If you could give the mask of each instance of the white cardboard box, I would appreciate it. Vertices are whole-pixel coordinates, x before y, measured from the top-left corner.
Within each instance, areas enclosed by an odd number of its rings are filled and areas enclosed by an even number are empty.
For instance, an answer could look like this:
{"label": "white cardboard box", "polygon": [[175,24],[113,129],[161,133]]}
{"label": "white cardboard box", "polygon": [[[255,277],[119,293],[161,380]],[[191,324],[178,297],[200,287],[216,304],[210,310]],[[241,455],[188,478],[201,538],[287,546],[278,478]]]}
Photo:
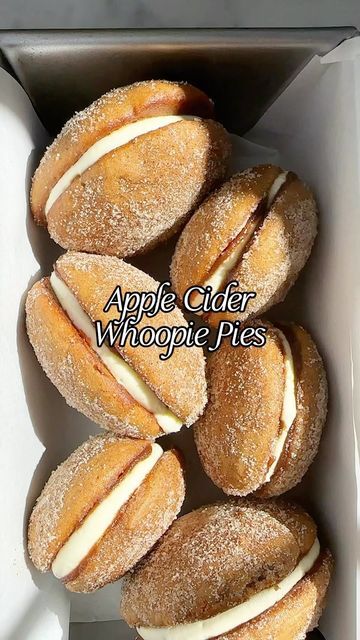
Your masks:
{"label": "white cardboard box", "polygon": [[[315,57],[274,103],[247,137],[251,143],[237,140],[237,169],[260,161],[279,158],[283,165],[298,172],[314,189],[320,205],[320,231],[314,252],[303,274],[285,302],[271,314],[277,317],[295,319],[305,324],[315,337],[325,358],[330,382],[330,413],[319,456],[300,488],[295,492],[315,516],[335,555],[336,569],[328,607],[322,619],[321,629],[327,640],[356,640],[360,633],[357,596],[359,583],[359,453],[357,443],[360,426],[360,368],[358,327],[360,319],[360,37],[344,43],[324,58]],[[47,137],[24,91],[5,71],[0,70],[0,173],[2,213],[2,231],[0,235],[0,284],[2,319],[0,336],[2,417],[0,482],[3,488],[1,502],[5,509],[0,534],[2,588],[0,592],[0,638],[6,640],[67,640],[70,622],[94,622],[94,639],[111,630],[100,622],[118,618],[119,585],[115,584],[90,596],[77,595],[70,597],[56,580],[33,569],[26,555],[26,524],[29,511],[51,470],[97,427],[68,407],[42,372],[27,340],[24,327],[24,299],[29,286],[44,273],[48,273],[60,249],[50,241],[45,231],[35,227],[28,213],[28,195],[30,179]],[[221,495],[205,477],[199,466],[190,431],[174,437],[190,460],[190,480],[194,483],[191,502],[186,509],[208,502]],[[135,637],[120,622],[116,633],[123,640]],[[89,628],[86,624],[85,636],[89,639]]]}

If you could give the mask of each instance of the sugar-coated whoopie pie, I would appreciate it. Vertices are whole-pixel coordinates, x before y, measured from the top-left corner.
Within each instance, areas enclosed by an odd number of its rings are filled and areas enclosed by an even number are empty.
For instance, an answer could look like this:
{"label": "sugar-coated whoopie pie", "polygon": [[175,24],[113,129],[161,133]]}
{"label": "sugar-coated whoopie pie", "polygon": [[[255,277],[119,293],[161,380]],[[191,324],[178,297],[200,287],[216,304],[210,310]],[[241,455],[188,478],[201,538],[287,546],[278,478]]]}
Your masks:
{"label": "sugar-coated whoopie pie", "polygon": [[[240,283],[232,291],[255,292],[257,296],[249,300],[246,310],[238,315],[240,320],[259,315],[284,298],[308,259],[317,231],[317,207],[311,191],[295,174],[272,165],[260,165],[233,176],[203,202],[187,224],[178,241],[171,265],[172,286],[181,300],[190,286],[211,287],[212,293],[221,292],[231,280]],[[211,312],[203,317],[212,325],[217,325],[222,320],[237,320],[237,314],[228,312]],[[195,308],[200,304],[203,296],[201,292],[194,291],[190,301]]]}
{"label": "sugar-coated whoopie pie", "polygon": [[54,240],[67,249],[124,257],[145,251],[175,233],[206,194],[221,182],[225,175],[230,155],[229,135],[221,125],[213,120],[214,114],[213,103],[203,92],[189,84],[157,80],[137,83],[110,91],[68,121],[58,136],[47,150],[34,176],[31,193],[31,208],[36,221],[46,227]]}
{"label": "sugar-coated whoopie pie", "polygon": [[297,324],[275,325],[260,319],[252,322],[253,327],[259,325],[266,327],[266,344],[262,347],[233,347],[225,340],[218,351],[211,354],[208,363],[209,402],[194,431],[196,444],[204,469],[215,484],[228,494],[244,496],[256,491],[261,496],[265,497],[283,494],[300,482],[317,453],[327,410],[327,382],[323,363],[316,346],[307,331]]}
{"label": "sugar-coated whoopie pie", "polygon": [[130,626],[135,627],[142,640],[300,640],[304,640],[307,632],[316,626],[323,608],[332,568],[331,553],[320,545],[315,522],[298,506],[281,501],[253,502],[246,499],[204,507],[178,519],[154,549],[125,580],[122,598],[121,614]]}
{"label": "sugar-coated whoopie pie", "polygon": [[51,570],[70,591],[90,592],[118,579],[139,561],[152,547],[175,519],[183,503],[185,490],[182,466],[176,451],[164,452],[158,444],[143,440],[122,439],[112,434],[104,434],[90,438],[84,443],[64,462],[54,471],[37,501],[30,518],[28,533],[28,547],[30,556],[36,568],[43,572]]}
{"label": "sugar-coated whoopie pie", "polygon": [[[104,306],[119,285],[124,296],[128,292],[156,292],[159,284],[148,275],[117,258],[70,252],[58,258],[51,276],[36,283],[29,292],[26,303],[26,318],[28,334],[38,359],[46,373],[68,403],[104,428],[115,431],[119,435],[153,439],[161,435],[179,430],[183,424],[190,425],[202,414],[206,401],[205,360],[201,348],[184,346],[176,348],[172,357],[162,361],[159,356],[166,350],[161,346],[132,346],[128,340],[122,349],[117,342],[111,349],[105,342],[100,348],[97,343],[94,322],[100,320],[105,328],[109,321],[120,318],[115,305],[104,313]],[[186,326],[186,321],[178,308],[168,313],[161,311],[152,318],[144,316],[137,327]]]}

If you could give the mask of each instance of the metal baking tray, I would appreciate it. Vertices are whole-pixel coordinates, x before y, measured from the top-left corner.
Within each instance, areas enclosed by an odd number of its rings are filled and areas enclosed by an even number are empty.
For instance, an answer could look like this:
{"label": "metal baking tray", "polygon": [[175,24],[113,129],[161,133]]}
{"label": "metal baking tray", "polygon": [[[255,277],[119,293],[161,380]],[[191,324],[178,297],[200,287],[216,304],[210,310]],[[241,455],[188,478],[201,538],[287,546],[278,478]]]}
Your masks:
{"label": "metal baking tray", "polygon": [[[83,108],[97,97],[113,87],[151,78],[163,78],[189,81],[206,91],[215,101],[218,117],[231,132],[242,134],[253,126],[268,107],[315,54],[324,55],[345,39],[350,38],[358,32],[350,27],[316,29],[196,29],[128,30],[0,31],[0,64],[12,73],[24,87],[43,123],[53,136],[74,112]],[[308,636],[313,640],[323,637],[318,631]]]}
{"label": "metal baking tray", "polygon": [[252,127],[269,105],[315,54],[324,55],[345,39],[353,36],[357,31],[351,27],[319,29],[203,29],[44,31],[0,31],[0,48],[3,65],[7,65],[25,88],[45,126],[51,134],[55,134],[74,111],[81,109],[109,89],[139,80],[162,78],[188,81],[208,92],[215,101],[218,117],[229,130],[240,134]]}

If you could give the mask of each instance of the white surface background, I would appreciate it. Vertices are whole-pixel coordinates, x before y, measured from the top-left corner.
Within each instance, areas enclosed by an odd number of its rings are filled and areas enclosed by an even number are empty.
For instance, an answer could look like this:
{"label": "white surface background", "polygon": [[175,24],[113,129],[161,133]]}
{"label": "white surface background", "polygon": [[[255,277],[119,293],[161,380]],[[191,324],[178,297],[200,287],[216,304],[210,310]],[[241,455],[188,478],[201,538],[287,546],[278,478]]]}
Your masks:
{"label": "white surface background", "polygon": [[126,27],[237,26],[251,27],[270,26],[331,26],[352,25],[360,28],[360,0],[354,0],[59,0],[0,0],[0,28],[57,28]]}

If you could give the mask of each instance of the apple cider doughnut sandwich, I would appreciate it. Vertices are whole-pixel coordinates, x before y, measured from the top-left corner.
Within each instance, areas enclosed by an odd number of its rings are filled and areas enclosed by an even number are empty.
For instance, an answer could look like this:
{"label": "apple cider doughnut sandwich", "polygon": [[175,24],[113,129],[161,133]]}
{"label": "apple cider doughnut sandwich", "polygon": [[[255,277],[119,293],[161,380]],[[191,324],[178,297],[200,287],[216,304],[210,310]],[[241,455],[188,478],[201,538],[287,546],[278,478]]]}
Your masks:
{"label": "apple cider doughnut sandwich", "polygon": [[233,291],[255,292],[257,296],[250,300],[244,312],[240,314],[213,311],[203,317],[212,325],[217,325],[222,320],[244,320],[249,317],[259,315],[284,298],[307,261],[317,232],[317,210],[314,198],[308,187],[293,173],[272,165],[260,165],[233,176],[201,204],[183,231],[177,244],[171,267],[172,285],[180,300],[191,286],[198,286],[200,291],[194,291],[190,302],[194,309],[200,309],[203,296],[201,289],[210,289],[213,294],[221,291],[232,281],[238,282]]}
{"label": "apple cider doughnut sandwich", "polygon": [[[182,346],[174,350],[173,356],[163,361],[160,357],[164,350],[162,346],[133,346],[128,340],[122,348],[117,340],[112,348],[105,340],[99,347],[94,324],[98,320],[104,327],[110,321],[119,317],[118,311],[113,307],[106,313],[104,307],[116,288],[120,286],[123,296],[127,292],[156,292],[159,284],[145,273],[117,258],[69,252],[59,258],[50,277],[37,282],[29,292],[26,303],[26,319],[28,335],[40,363],[48,376],[69,404],[103,427],[120,435],[150,439],[179,430],[183,424],[191,426],[201,414],[206,402],[205,360],[201,348]],[[176,305],[169,313],[161,311],[152,317],[143,317],[137,327],[174,327],[188,324]]]}
{"label": "apple cider doughnut sandwich", "polygon": [[303,640],[307,632],[316,626],[323,608],[332,570],[332,555],[320,544],[315,523],[301,508],[289,503],[272,501],[262,502],[243,500],[204,507],[178,519],[147,558],[143,560],[133,572],[126,577],[122,595],[121,614],[130,626],[137,628],[138,635],[144,640]]}
{"label": "apple cider doughnut sandwich", "polygon": [[262,347],[233,347],[226,341],[208,360],[209,401],[203,414],[195,426],[194,434],[197,447],[204,469],[213,482],[229,495],[245,496],[254,492],[263,497],[279,495],[289,490],[301,481],[317,453],[327,410],[327,380],[322,360],[311,337],[301,326],[294,324],[275,326],[261,319],[251,324],[266,327],[266,344]]}
{"label": "apple cider doughnut sandwich", "polygon": [[90,592],[118,579],[137,563],[153,546],[164,533],[176,517],[183,503],[185,491],[182,465],[175,450],[164,452],[158,444],[143,440],[121,439],[112,434],[104,434],[90,438],[71,454],[51,475],[36,503],[30,518],[28,530],[28,546],[30,557],[37,569],[43,572],[50,571],[71,591]]}
{"label": "apple cider doughnut sandwich", "polygon": [[102,254],[124,257],[145,251],[173,234],[201,201],[225,176],[231,152],[229,135],[221,124],[214,121],[213,103],[202,91],[186,83],[153,80],[134,84],[110,91],[68,121],[58,136],[47,150],[34,176],[31,193],[31,209],[36,222],[47,227],[52,238],[64,248]]}

